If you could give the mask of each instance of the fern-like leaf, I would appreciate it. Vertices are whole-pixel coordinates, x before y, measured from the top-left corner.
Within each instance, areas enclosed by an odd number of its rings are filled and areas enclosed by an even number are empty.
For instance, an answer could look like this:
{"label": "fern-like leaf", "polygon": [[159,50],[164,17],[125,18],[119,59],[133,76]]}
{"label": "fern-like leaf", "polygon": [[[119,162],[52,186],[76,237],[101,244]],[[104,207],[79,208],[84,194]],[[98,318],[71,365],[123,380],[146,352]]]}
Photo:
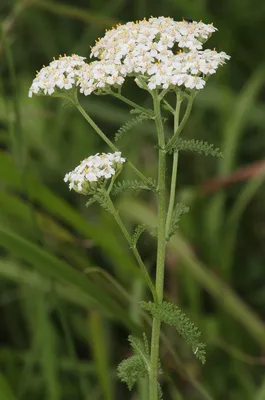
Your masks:
{"label": "fern-like leaf", "polygon": [[145,310],[150,312],[154,318],[156,318],[165,323],[175,327],[178,332],[191,347],[194,354],[200,361],[204,364],[206,360],[205,353],[206,355],[205,347],[206,347],[204,343],[200,342],[201,333],[191,320],[175,305],[171,303],[165,301],[161,304],[157,304],[150,302],[140,302],[140,306]]}
{"label": "fern-like leaf", "polygon": [[96,199],[93,197],[92,197],[86,202],[85,206],[88,207],[96,202]]}
{"label": "fern-like leaf", "polygon": [[207,142],[192,139],[190,140],[185,140],[181,138],[179,138],[175,143],[171,149],[171,153],[177,151],[187,151],[196,152],[200,154],[203,154],[207,156],[219,157],[223,158],[223,153],[221,152],[219,148],[215,148],[214,145]]}
{"label": "fern-like leaf", "polygon": [[181,203],[177,203],[174,210],[172,214],[169,231],[167,239],[168,241],[173,236],[176,231],[178,227],[178,224],[180,220],[181,215],[188,213],[189,209],[185,204]]}
{"label": "fern-like leaf", "polygon": [[136,126],[140,124],[144,121],[152,118],[153,117],[146,113],[141,112],[143,113],[140,113],[135,117],[128,121],[123,125],[122,125],[116,133],[115,136],[115,141],[117,141],[121,139],[127,132],[131,130]]}
{"label": "fern-like leaf", "polygon": [[131,334],[128,339],[129,342],[135,354],[141,357],[146,366],[147,372],[149,369],[149,353],[146,353],[146,344],[139,339],[134,337]]}
{"label": "fern-like leaf", "polygon": [[146,356],[147,354],[149,358],[150,352],[149,346],[148,339],[145,333],[143,333],[143,342]]}
{"label": "fern-like leaf", "polygon": [[140,225],[138,225],[135,229],[134,233],[132,237],[132,241],[131,245],[133,248],[136,247],[138,241],[143,232],[146,230],[146,225],[142,224]]}
{"label": "fern-like leaf", "polygon": [[104,189],[97,189],[97,192],[93,195],[93,199],[98,202],[101,207],[112,214],[113,212],[110,205],[109,199]]}
{"label": "fern-like leaf", "polygon": [[143,336],[143,342],[139,339],[132,336],[129,336],[128,340],[134,352],[134,355],[124,360],[119,364],[118,369],[118,376],[121,381],[127,384],[130,391],[139,378],[143,378],[148,376],[149,370],[149,348],[147,338],[145,334]]}
{"label": "fern-like leaf", "polygon": [[121,381],[126,384],[127,384],[129,390],[131,390],[138,379],[143,378],[145,378],[148,374],[145,363],[139,355],[134,355],[122,361],[118,366],[118,376]]}
{"label": "fern-like leaf", "polygon": [[136,108],[134,108],[130,110],[130,114],[139,115],[140,114],[144,114],[148,115],[150,119],[154,119],[155,117],[154,113],[152,109],[147,109],[144,111],[141,110]]}
{"label": "fern-like leaf", "polygon": [[133,192],[137,193],[141,190],[152,190],[154,191],[156,187],[155,183],[150,177],[149,180],[146,182],[136,180],[132,181],[123,181],[119,182],[113,186],[112,190],[112,194],[116,196],[124,192]]}
{"label": "fern-like leaf", "polygon": [[163,400],[163,395],[161,387],[159,383],[157,384],[158,386],[158,400]]}

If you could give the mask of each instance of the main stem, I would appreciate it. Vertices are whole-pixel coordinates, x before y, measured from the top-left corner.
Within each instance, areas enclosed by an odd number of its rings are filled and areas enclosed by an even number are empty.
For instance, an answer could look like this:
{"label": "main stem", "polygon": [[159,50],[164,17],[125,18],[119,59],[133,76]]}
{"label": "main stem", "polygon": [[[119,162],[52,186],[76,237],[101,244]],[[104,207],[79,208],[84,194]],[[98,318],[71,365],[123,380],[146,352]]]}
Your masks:
{"label": "main stem", "polygon": [[[160,100],[156,91],[153,96],[155,117],[155,121],[158,135],[159,152],[158,175],[158,225],[157,230],[158,234],[157,245],[156,281],[156,290],[157,304],[161,304],[163,300],[164,278],[165,255],[166,237],[166,213],[165,190],[165,178],[166,162],[165,141],[163,125],[161,115]],[[160,327],[161,324],[159,319],[154,318],[152,328],[151,352],[150,359],[149,386],[149,400],[158,400],[158,377],[159,349]]]}

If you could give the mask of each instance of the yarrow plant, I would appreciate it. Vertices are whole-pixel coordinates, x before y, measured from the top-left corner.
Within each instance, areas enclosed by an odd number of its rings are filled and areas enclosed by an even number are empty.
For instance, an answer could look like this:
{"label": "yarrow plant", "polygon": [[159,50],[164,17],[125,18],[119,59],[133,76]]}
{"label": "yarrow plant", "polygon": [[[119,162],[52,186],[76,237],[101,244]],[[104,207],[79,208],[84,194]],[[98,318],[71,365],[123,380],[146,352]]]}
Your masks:
{"label": "yarrow plant", "polygon": [[[203,363],[205,362],[205,346],[200,340],[200,332],[184,313],[174,304],[164,301],[164,277],[166,245],[178,227],[178,220],[189,210],[186,205],[176,202],[176,184],[179,153],[183,151],[193,151],[203,154],[219,157],[223,154],[211,144],[197,140],[185,140],[179,137],[189,117],[195,97],[205,86],[207,81],[230,57],[225,53],[203,48],[204,44],[217,29],[211,24],[205,24],[201,22],[175,21],[171,18],[160,17],[151,18],[119,25],[106,32],[104,38],[99,38],[91,49],[92,62],[88,63],[85,58],[77,55],[61,56],[39,71],[30,88],[29,95],[46,95],[66,98],[77,108],[86,120],[113,152],[93,155],[87,158],[71,172],[65,175],[64,181],[69,183],[69,188],[88,197],[87,205],[97,202],[114,216],[135,256],[152,297],[152,301],[142,301],[139,306],[151,314],[153,320],[150,346],[147,335],[143,332],[143,340],[129,336],[129,341],[134,353],[131,357],[121,362],[118,368],[118,376],[131,389],[140,378],[149,378],[149,400],[157,400],[162,398],[158,377],[161,370],[159,356],[159,348],[161,324],[165,323],[174,327],[191,348],[194,355]],[[147,177],[129,160],[122,156],[115,144],[109,139],[81,106],[78,99],[79,92],[86,96],[94,93],[100,95],[112,95],[130,106],[135,117],[120,128],[114,139],[118,139],[135,125],[149,119],[154,121],[157,134],[158,164],[157,183]],[[146,227],[140,224],[131,236],[120,217],[112,200],[112,195],[116,195],[125,190],[152,190],[157,199],[157,222],[155,237],[157,241],[156,279],[154,284],[137,248],[137,243]],[[147,109],[122,95],[122,86],[129,77],[133,79],[140,89],[147,91],[151,97],[153,105],[152,109]],[[122,169],[124,162],[132,168],[138,178],[133,181],[115,182]],[[164,132],[164,118],[162,114],[162,108],[173,115],[174,125],[171,137],[167,139]],[[168,157],[172,159],[172,171],[169,198],[166,202],[166,162]],[[171,105],[167,95],[174,92],[176,99],[175,105]],[[180,110],[185,103],[185,111]]]}

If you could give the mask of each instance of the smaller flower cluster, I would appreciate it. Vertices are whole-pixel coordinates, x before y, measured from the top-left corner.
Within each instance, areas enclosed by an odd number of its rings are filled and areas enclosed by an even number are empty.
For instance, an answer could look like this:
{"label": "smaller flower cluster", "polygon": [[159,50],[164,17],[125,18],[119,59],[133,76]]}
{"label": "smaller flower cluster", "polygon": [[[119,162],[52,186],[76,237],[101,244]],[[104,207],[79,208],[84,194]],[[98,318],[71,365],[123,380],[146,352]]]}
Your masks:
{"label": "smaller flower cluster", "polygon": [[127,160],[122,157],[120,152],[116,152],[114,153],[104,153],[100,154],[98,153],[83,160],[73,171],[66,174],[64,178],[64,182],[69,182],[69,189],[72,189],[81,194],[85,195],[92,194],[99,187],[105,184],[107,179],[111,178],[122,168],[122,164]]}
{"label": "smaller flower cluster", "polygon": [[43,67],[37,74],[29,90],[29,97],[32,97],[33,94],[39,94],[50,95],[54,93],[56,89],[63,89],[68,90],[75,86],[79,72],[81,66],[85,64],[85,58],[77,55],[68,56],[64,55],[59,57],[59,59],[54,59],[47,67]]}

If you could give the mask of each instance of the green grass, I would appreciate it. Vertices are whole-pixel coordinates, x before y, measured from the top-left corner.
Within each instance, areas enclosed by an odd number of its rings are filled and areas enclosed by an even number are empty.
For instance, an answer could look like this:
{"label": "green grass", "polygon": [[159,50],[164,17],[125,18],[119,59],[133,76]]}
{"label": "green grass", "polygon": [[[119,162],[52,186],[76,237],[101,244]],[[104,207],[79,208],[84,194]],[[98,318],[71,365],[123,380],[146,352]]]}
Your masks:
{"label": "green grass", "polygon": [[[224,154],[224,159],[211,159],[188,153],[181,154],[177,198],[190,206],[190,213],[182,217],[179,230],[169,244],[166,274],[166,298],[174,300],[197,324],[207,345],[207,364],[202,367],[192,356],[189,349],[173,331],[164,329],[161,342],[164,373],[161,378],[166,400],[176,399],[203,400],[265,400],[264,367],[265,329],[264,319],[265,209],[264,167],[256,170],[250,165],[265,158],[265,122],[264,103],[265,61],[263,38],[265,7],[261,0],[254,5],[250,0],[217,3],[203,1],[166,0],[162,2],[112,0],[84,1],[3,1],[0,6],[1,35],[0,40],[0,356],[0,400],[92,400],[146,399],[146,382],[141,382],[131,394],[116,379],[116,366],[129,352],[127,333],[139,334],[150,321],[147,315],[138,309],[138,300],[146,298],[146,287],[128,246],[112,218],[95,204],[88,208],[84,208],[84,199],[67,189],[62,177],[87,155],[108,150],[75,109],[62,104],[56,99],[26,97],[36,70],[49,63],[52,57],[65,52],[89,56],[89,46],[113,24],[152,15],[169,15],[177,19],[184,17],[215,23],[219,30],[208,43],[232,55],[231,61],[208,82],[206,88],[197,96],[191,117],[183,133],[186,137],[213,142]],[[118,143],[124,153],[148,176],[155,178],[156,149],[152,122],[148,121],[133,128]],[[112,140],[120,126],[132,118],[128,108],[114,98],[90,96],[82,100],[82,105]],[[128,229],[132,232],[138,222],[153,226],[155,211],[152,193],[143,193],[134,198],[124,195],[115,200]],[[154,240],[145,233],[140,238],[139,247],[150,270],[154,274]],[[124,90],[131,100],[150,105],[144,93],[128,82]],[[249,172],[240,179],[230,180],[231,176],[249,164]],[[124,168],[122,179],[136,179],[131,170]],[[212,182],[213,177],[220,183],[224,178],[232,181],[215,188]],[[167,123],[167,130],[173,129],[170,118]]]}

